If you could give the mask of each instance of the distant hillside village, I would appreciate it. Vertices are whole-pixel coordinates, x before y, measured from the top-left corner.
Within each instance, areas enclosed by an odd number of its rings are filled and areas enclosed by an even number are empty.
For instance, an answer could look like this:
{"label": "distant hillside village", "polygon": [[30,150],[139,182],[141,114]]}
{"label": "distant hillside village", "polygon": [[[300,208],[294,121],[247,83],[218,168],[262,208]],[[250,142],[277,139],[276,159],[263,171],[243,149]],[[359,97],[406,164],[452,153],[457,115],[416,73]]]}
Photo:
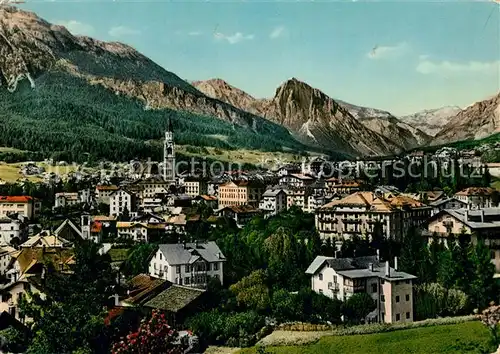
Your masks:
{"label": "distant hillside village", "polygon": [[[490,187],[493,171],[480,162],[473,153],[444,147],[431,155],[414,151],[401,160],[404,166],[423,170],[425,158],[432,162],[429,177],[398,176],[385,161],[348,161],[331,163],[327,174],[322,159],[311,159],[305,163],[279,166],[275,170],[227,171],[217,176],[176,175],[173,133],[171,126],[165,134],[163,174],[144,171],[124,177],[99,178],[81,173],[68,176],[65,181],[50,179],[42,183],[25,182],[0,186],[0,274],[2,278],[0,310],[28,332],[36,327],[41,315],[30,312],[30,299],[56,297],[48,278],[77,277],[83,245],[93,244],[99,257],[108,257],[112,271],[105,326],[131,312],[140,317],[146,311],[156,310],[166,315],[171,326],[184,332],[186,347],[193,351],[205,344],[250,345],[259,339],[261,328],[273,328],[284,322],[301,321],[330,325],[337,323],[403,323],[435,317],[470,314],[474,308],[483,308],[492,300],[499,300],[494,273],[500,274],[500,200],[498,191]],[[428,290],[431,283],[446,295],[453,290],[464,301],[452,310],[444,305],[429,305],[433,292]],[[210,327],[214,319],[237,322],[234,333],[224,333],[216,326]],[[455,163],[465,167],[465,174],[458,174]],[[354,171],[349,177],[341,177],[347,168]],[[29,166],[24,173],[39,173]],[[129,323],[124,329],[135,327]]]}

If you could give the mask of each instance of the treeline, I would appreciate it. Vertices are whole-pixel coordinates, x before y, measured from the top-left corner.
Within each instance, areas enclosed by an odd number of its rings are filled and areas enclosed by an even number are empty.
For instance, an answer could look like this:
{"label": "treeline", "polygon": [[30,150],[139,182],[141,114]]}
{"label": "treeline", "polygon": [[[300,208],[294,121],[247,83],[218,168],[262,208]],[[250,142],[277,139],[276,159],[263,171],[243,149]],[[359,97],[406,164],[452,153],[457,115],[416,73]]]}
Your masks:
{"label": "treeline", "polygon": [[[137,158],[160,158],[162,154],[161,144],[154,144],[149,141],[163,139],[165,129],[171,119],[175,132],[174,139],[177,144],[197,146],[211,146],[224,149],[248,148],[269,151],[280,151],[285,147],[295,150],[302,150],[306,148],[294,139],[284,127],[260,119],[252,130],[217,119],[169,109],[157,110],[145,110],[141,102],[116,95],[110,91],[97,85],[90,85],[85,81],[63,73],[52,72],[37,79],[37,85],[34,90],[25,82],[21,82],[16,92],[10,93],[5,90],[0,90],[0,114],[3,118],[0,123],[0,145],[36,152],[48,157],[78,162],[86,161],[89,153],[93,158],[121,161]],[[216,138],[221,135],[224,139]]]}
{"label": "treeline", "polygon": [[478,187],[489,187],[491,183],[492,178],[488,169],[485,165],[477,168],[467,164],[462,164],[456,159],[451,159],[445,162],[436,160],[422,161],[418,163],[411,163],[407,158],[393,163],[384,165],[380,168],[366,172],[361,177],[370,184],[374,186],[381,185],[393,185],[402,191],[411,192],[428,191],[436,189],[443,190],[448,195],[453,194],[467,187],[477,186]]}

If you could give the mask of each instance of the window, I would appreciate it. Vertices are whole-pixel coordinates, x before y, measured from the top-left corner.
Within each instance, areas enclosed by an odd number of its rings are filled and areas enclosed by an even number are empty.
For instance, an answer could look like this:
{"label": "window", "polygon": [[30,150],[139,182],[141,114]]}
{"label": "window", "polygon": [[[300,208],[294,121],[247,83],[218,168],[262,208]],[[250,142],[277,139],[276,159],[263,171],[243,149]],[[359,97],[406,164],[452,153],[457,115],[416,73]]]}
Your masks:
{"label": "window", "polygon": [[382,278],[380,281],[380,285],[381,283],[383,285],[385,282],[384,278],[383,280]]}
{"label": "window", "polygon": [[406,312],[406,319],[410,319],[410,312]]}
{"label": "window", "polygon": [[410,301],[410,295],[408,294],[407,293],[405,297],[406,301]]}
{"label": "window", "polygon": [[323,294],[323,290],[321,289],[319,289],[319,293],[322,294]]}
{"label": "window", "polygon": [[372,293],[376,293],[377,291],[377,284],[371,284],[372,289]]}
{"label": "window", "polygon": [[383,295],[381,295],[380,301],[383,302],[385,302],[385,296]]}
{"label": "window", "polygon": [[495,259],[495,250],[491,250],[490,253],[491,259]]}
{"label": "window", "polygon": [[400,299],[400,296],[396,296],[396,303],[399,303]]}
{"label": "window", "polygon": [[405,280],[406,284],[410,284],[410,280],[406,280],[406,282]]}
{"label": "window", "polygon": [[219,269],[219,263],[217,262],[213,264],[213,270],[216,271]]}
{"label": "window", "polygon": [[160,251],[159,258],[161,261],[162,259],[162,254]]}
{"label": "window", "polygon": [[186,265],[185,267],[185,271],[186,273],[190,273],[191,272],[190,265]]}
{"label": "window", "polygon": [[185,285],[189,285],[190,283],[190,277],[185,277],[184,283]]}
{"label": "window", "polygon": [[319,280],[322,281],[323,279],[323,274],[321,273],[319,273]]}
{"label": "window", "polygon": [[181,266],[176,266],[176,273],[179,274],[181,273]]}
{"label": "window", "polygon": [[400,321],[400,316],[401,318],[400,314],[396,314],[396,321]]}

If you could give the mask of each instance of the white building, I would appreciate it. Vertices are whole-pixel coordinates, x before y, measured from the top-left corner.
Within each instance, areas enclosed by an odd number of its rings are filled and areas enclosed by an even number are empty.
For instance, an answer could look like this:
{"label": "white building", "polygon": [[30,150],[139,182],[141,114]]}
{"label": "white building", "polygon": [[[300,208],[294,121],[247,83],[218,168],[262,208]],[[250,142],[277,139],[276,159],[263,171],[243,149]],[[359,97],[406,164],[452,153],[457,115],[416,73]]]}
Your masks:
{"label": "white building", "polygon": [[205,288],[210,277],[214,277],[220,280],[221,284],[223,283],[223,264],[226,259],[215,242],[211,241],[206,243],[168,244],[161,244],[150,262],[149,269],[149,274],[154,277],[162,278],[176,284],[201,288]]}
{"label": "white building", "polygon": [[381,263],[377,256],[350,258],[338,258],[318,256],[311,264],[305,272],[311,276],[311,286],[312,290],[323,295],[345,301],[355,293],[367,293],[376,301],[376,309],[369,314],[366,319],[369,322],[383,322],[387,323],[400,322],[413,322],[413,283],[415,276],[397,270],[397,257],[393,268],[389,267],[389,262]]}
{"label": "white building", "polygon": [[267,212],[271,215],[275,215],[286,209],[287,205],[287,196],[285,192],[282,188],[268,188],[264,193],[261,200],[259,204],[259,209]]}
{"label": "white building", "polygon": [[6,272],[8,268],[10,262],[12,258],[12,254],[18,251],[14,248],[9,246],[3,246],[1,247],[0,248],[0,275],[4,275]]}
{"label": "white building", "polygon": [[27,225],[20,220],[8,217],[0,217],[0,245],[10,245],[13,239],[17,239],[20,241],[24,241],[27,237]]}
{"label": "white building", "polygon": [[495,192],[494,188],[487,187],[470,187],[456,193],[454,196],[457,199],[467,204],[469,209],[473,209],[490,208],[497,206],[493,204],[492,196]]}
{"label": "white building", "polygon": [[55,196],[55,203],[54,207],[57,208],[61,207],[65,207],[78,204],[80,202],[79,198],[78,193],[68,193],[62,192],[60,193],[56,193]]}
{"label": "white building", "polygon": [[137,208],[137,199],[135,194],[122,188],[121,188],[114,192],[110,196],[110,216],[117,216],[121,214],[126,210],[130,213],[135,212]]}

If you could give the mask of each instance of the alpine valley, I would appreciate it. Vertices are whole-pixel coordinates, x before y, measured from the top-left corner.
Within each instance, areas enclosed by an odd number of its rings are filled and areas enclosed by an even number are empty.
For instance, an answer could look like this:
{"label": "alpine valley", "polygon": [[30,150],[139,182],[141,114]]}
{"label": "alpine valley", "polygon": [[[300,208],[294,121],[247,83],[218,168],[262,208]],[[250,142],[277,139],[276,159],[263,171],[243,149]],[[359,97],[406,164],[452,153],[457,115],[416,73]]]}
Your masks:
{"label": "alpine valley", "polygon": [[423,114],[399,118],[386,111],[354,105],[330,97],[322,91],[294,78],[282,83],[276,90],[274,97],[257,99],[220,79],[188,82],[161,67],[131,47],[118,42],[104,42],[87,37],[73,35],[64,27],[51,24],[32,13],[4,5],[0,10],[0,146],[35,152],[45,156],[79,162],[88,158],[124,161],[135,158],[160,158],[162,153],[160,141],[168,121],[172,121],[176,133],[175,137],[177,145],[195,147],[209,153],[208,148],[230,151],[239,150],[322,154],[332,157],[346,157],[390,155],[435,142],[440,144],[455,140],[484,137],[497,131],[499,117],[498,96],[463,110],[451,110],[446,118],[436,120],[437,115]]}

